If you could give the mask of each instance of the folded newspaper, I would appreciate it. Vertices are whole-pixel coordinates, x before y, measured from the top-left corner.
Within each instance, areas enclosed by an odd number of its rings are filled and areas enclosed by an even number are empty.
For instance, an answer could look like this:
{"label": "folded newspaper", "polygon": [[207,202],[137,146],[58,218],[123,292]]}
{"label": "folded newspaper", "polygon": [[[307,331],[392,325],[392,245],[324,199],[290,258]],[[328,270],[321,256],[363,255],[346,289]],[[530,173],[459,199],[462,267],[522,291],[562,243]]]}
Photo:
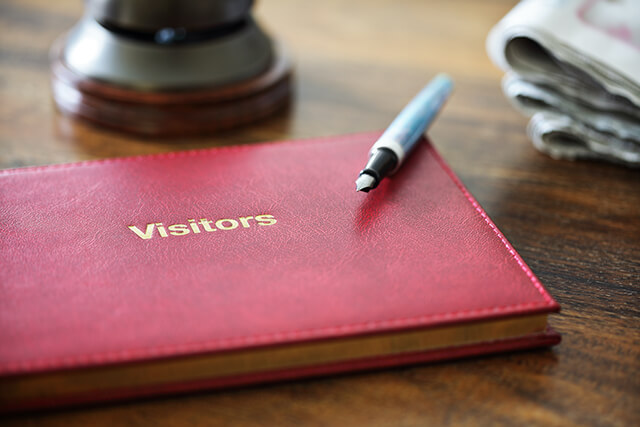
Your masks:
{"label": "folded newspaper", "polygon": [[502,86],[505,94],[519,110],[532,117],[527,128],[528,135],[538,149],[556,158],[595,158],[640,167],[640,0],[524,0],[506,15],[491,31],[487,40],[487,50],[492,60],[506,72]]}

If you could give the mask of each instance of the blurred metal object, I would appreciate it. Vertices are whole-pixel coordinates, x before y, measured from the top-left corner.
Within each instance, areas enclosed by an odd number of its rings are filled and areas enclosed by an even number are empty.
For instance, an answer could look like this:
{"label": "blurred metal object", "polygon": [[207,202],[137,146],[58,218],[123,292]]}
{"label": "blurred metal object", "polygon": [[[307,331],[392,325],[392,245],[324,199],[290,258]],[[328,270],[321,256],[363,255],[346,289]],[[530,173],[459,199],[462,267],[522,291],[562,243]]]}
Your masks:
{"label": "blurred metal object", "polygon": [[270,63],[273,50],[269,39],[250,17],[251,0],[87,0],[85,17],[68,33],[63,53],[63,60],[70,69],[87,77],[140,90],[172,90],[198,86],[221,86],[254,77],[265,70]]}
{"label": "blurred metal object", "polygon": [[58,107],[62,112],[126,132],[157,136],[207,133],[248,123],[274,113],[286,105],[290,97],[291,64],[282,46],[273,43],[251,16],[252,0],[86,0],[84,17],[52,47],[52,82],[54,98]]}
{"label": "blurred metal object", "polygon": [[229,1],[211,0],[85,0],[85,6],[87,14],[100,23],[121,28],[140,31],[156,31],[161,28],[183,28],[188,31],[210,28],[244,19],[248,15],[253,4],[253,0],[233,0]]}
{"label": "blurred metal object", "polygon": [[63,60],[69,68],[88,77],[141,90],[157,90],[180,89],[197,86],[216,86],[228,84],[256,76],[267,68],[272,58],[272,43],[251,18],[244,21],[242,26],[224,37],[213,37],[205,40],[173,45],[165,45],[155,42],[136,39],[124,36],[108,29],[90,17],[85,17],[68,34],[63,54]]}

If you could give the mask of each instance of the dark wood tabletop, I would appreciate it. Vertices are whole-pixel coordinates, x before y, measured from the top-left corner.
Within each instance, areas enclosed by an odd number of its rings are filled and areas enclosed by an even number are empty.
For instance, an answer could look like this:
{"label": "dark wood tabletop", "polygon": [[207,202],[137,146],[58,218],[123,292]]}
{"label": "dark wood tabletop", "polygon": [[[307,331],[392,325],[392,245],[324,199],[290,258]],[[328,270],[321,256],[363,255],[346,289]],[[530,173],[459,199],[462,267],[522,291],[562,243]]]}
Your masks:
{"label": "dark wood tabletop", "polygon": [[387,425],[640,425],[640,171],[603,163],[556,161],[536,151],[524,133],[527,120],[511,108],[500,89],[501,72],[489,62],[484,45],[488,30],[516,3],[512,1],[416,1],[329,0],[321,1],[273,0],[258,2],[254,13],[270,33],[285,43],[295,59],[295,99],[287,111],[253,125],[207,138],[139,139],[77,122],[56,112],[50,92],[48,50],[54,40],[81,17],[82,1],[2,0],[0,6],[0,167],[7,168],[262,141],[333,135],[384,128],[411,97],[437,72],[446,71],[455,79],[456,91],[429,133],[436,147],[559,303],[563,311],[551,317],[551,324],[564,338],[556,348],[236,389],[12,416],[0,422],[6,425]]}

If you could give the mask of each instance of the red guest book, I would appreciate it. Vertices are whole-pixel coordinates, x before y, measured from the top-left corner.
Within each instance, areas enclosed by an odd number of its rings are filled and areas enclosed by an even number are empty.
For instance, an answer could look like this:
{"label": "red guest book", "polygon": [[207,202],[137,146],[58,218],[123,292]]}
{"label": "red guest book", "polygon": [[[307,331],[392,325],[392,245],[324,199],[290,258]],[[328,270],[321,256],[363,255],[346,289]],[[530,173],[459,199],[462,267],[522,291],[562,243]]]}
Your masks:
{"label": "red guest book", "polygon": [[234,147],[1,171],[0,180],[0,408],[4,411],[172,393],[453,358],[557,344],[561,338],[547,326],[547,315],[560,309],[528,267],[428,142],[421,143],[399,172],[368,194],[355,192],[354,180],[377,134],[360,134],[340,137]]}

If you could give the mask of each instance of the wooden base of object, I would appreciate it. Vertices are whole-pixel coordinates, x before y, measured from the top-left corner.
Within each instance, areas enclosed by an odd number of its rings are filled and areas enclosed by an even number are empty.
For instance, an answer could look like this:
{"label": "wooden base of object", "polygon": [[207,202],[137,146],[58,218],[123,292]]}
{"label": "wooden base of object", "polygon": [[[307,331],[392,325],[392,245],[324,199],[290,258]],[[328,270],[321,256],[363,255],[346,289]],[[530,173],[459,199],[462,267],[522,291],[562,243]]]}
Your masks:
{"label": "wooden base of object", "polygon": [[269,67],[256,77],[228,85],[215,87],[200,87],[187,90],[155,91],[144,91],[111,84],[84,76],[70,69],[64,62],[62,56],[64,40],[59,40],[52,48],[52,83],[53,95],[57,106],[63,113],[120,131],[144,136],[163,137],[186,135],[207,134],[247,124],[271,115],[287,105],[291,96],[291,61],[278,46],[274,51],[274,58]]}

